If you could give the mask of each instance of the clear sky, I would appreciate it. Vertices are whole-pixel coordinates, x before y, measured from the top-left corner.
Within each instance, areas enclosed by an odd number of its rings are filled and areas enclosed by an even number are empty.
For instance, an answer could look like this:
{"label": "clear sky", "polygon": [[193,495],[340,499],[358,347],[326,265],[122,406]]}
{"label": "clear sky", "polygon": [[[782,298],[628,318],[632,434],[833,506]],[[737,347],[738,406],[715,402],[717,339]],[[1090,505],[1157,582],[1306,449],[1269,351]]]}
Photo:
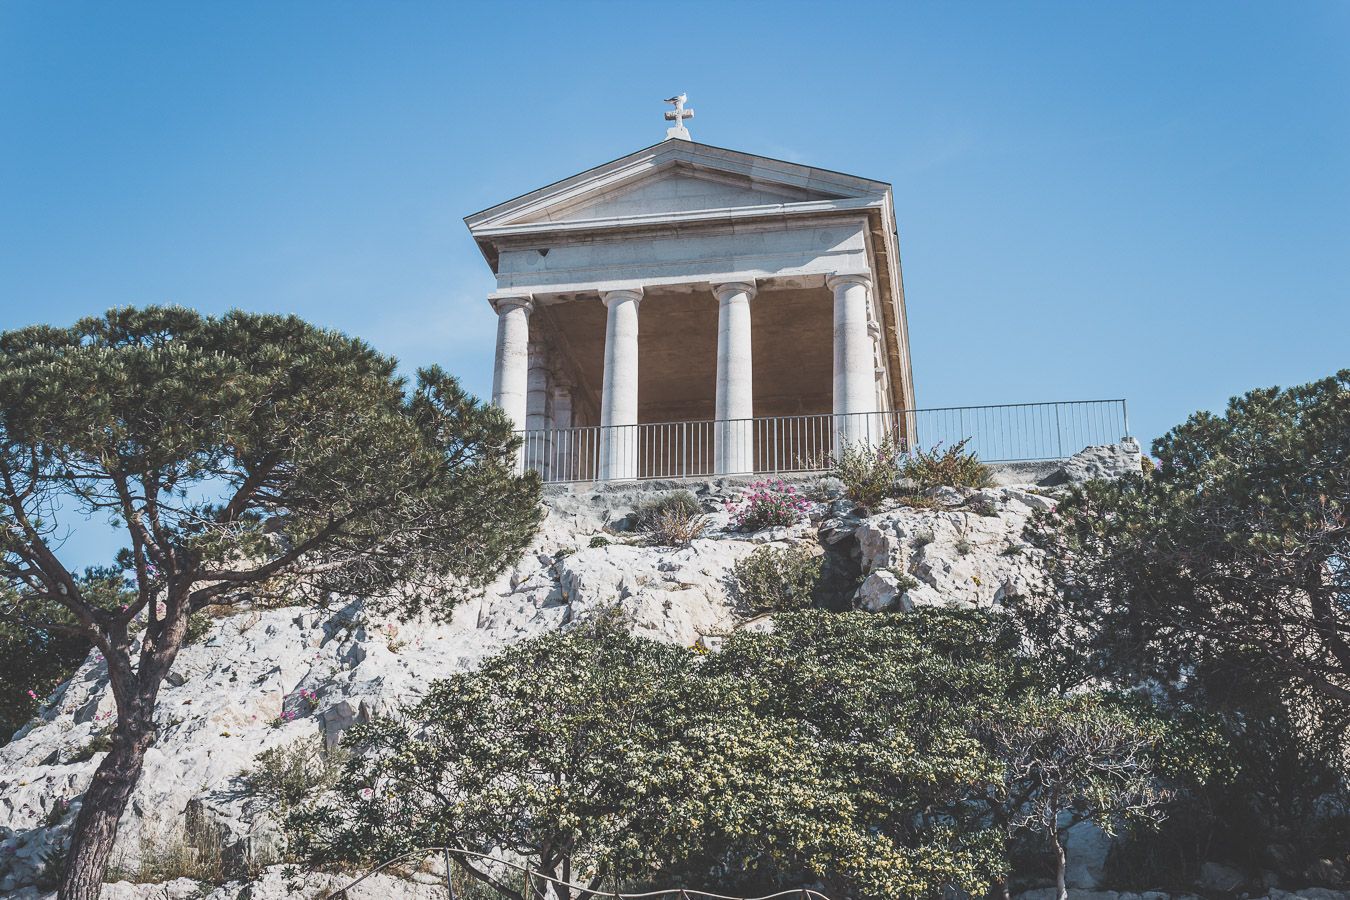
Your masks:
{"label": "clear sky", "polygon": [[464,215],[663,139],[662,97],[688,92],[695,140],[886,180],[894,185],[919,406],[1127,396],[1135,433],[1148,440],[1191,413],[1254,386],[1304,382],[1350,365],[1350,3],[750,3],[415,3],[8,3],[0,4],[0,328],[72,320],[114,305],[176,302],[214,313],[231,308],[290,312],[362,336],[409,367],[440,362],[481,395],[490,389],[495,318],[484,300],[493,278],[461,221]]}

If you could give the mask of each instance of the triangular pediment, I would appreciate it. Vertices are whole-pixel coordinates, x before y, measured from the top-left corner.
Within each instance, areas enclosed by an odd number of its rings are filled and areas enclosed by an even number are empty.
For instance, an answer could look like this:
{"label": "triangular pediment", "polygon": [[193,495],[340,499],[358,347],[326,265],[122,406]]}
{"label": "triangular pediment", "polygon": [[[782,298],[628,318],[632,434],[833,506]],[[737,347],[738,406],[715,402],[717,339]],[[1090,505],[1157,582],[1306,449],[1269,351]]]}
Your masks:
{"label": "triangular pediment", "polygon": [[516,220],[521,223],[546,222],[572,222],[601,219],[698,212],[820,200],[840,199],[840,195],[754,179],[744,176],[672,165],[664,169],[595,194],[588,194],[550,206]]}
{"label": "triangular pediment", "polygon": [[587,223],[653,222],[664,218],[683,219],[732,210],[747,210],[878,199],[889,194],[887,184],[803,165],[680,140],[670,140],[547,186],[468,217],[465,221],[476,235],[516,229],[534,230],[554,225],[583,226]]}

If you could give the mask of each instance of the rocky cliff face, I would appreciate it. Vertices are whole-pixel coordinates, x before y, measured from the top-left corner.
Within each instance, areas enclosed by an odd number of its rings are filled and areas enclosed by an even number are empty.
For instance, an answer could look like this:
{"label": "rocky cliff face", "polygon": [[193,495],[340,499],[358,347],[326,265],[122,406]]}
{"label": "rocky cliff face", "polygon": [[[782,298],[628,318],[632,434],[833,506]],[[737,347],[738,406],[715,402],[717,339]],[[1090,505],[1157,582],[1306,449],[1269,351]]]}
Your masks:
{"label": "rocky cliff face", "polygon": [[[926,603],[990,607],[1031,588],[1041,576],[1037,551],[1025,547],[1020,536],[1029,515],[1054,504],[1052,492],[1022,485],[979,490],[937,489],[932,510],[893,505],[862,516],[846,501],[825,496],[800,525],[750,534],[730,532],[723,502],[739,494],[738,486],[713,482],[694,486],[710,520],[706,535],[684,548],[654,547],[624,530],[635,504],[653,489],[554,490],[548,499],[550,513],[531,551],[484,593],[460,606],[450,622],[396,622],[357,602],[324,611],[297,607],[247,610],[213,620],[208,634],[182,652],[157,706],[158,738],[121,827],[115,859],[121,870],[136,870],[144,856],[165,853],[182,835],[185,823],[216,837],[227,862],[263,866],[277,859],[282,839],[272,814],[240,790],[240,778],[260,752],[312,734],[334,745],[350,725],[419,697],[429,682],[466,669],[505,645],[618,607],[637,633],[680,644],[714,643],[718,634],[747,624],[731,590],[731,566],[762,544],[803,545],[828,554],[846,578],[862,580],[854,601],[868,610],[909,609]],[[49,700],[41,715],[0,750],[0,894],[9,895],[37,879],[44,855],[58,842],[101,755],[100,740],[114,709],[103,664],[95,653]],[[121,886],[108,897],[178,896],[170,884],[156,888]],[[1090,882],[1095,847],[1076,862],[1083,882]],[[276,887],[257,886],[252,897],[272,896]],[[406,897],[418,896],[424,886],[408,884]],[[397,896],[387,884],[377,896]]]}

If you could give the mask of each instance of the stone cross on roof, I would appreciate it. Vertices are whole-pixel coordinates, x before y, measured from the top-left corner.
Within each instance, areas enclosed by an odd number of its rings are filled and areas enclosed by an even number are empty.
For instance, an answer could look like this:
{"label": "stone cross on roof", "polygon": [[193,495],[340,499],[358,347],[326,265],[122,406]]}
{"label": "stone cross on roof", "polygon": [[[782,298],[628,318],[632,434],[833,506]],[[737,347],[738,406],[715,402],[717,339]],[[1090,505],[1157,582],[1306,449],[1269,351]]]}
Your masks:
{"label": "stone cross on roof", "polygon": [[684,125],[684,120],[692,118],[694,114],[694,109],[686,109],[684,105],[687,100],[686,94],[682,93],[663,101],[674,105],[676,109],[665,112],[664,117],[667,121],[674,121],[674,125],[667,129],[667,139],[691,140],[690,133]]}

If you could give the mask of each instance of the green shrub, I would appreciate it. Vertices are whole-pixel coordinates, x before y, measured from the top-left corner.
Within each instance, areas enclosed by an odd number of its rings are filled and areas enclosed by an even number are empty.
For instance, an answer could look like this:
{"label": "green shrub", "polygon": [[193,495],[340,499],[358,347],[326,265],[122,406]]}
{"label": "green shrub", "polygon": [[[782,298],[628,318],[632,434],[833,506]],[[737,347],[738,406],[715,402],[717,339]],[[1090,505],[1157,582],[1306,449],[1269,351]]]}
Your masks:
{"label": "green shrub", "polygon": [[596,535],[591,538],[588,545],[591,548],[598,548],[608,546],[612,543],[608,538],[603,535]]}
{"label": "green shrub", "polygon": [[900,568],[892,567],[889,570],[896,580],[898,590],[903,593],[917,588],[922,584],[916,577]]}
{"label": "green shrub", "polygon": [[192,645],[198,643],[210,633],[214,624],[212,618],[205,613],[200,612],[192,615],[188,618],[187,629],[183,641],[184,646]]}
{"label": "green shrub", "polygon": [[300,738],[288,744],[269,749],[257,755],[254,768],[241,774],[244,795],[260,800],[280,817],[300,806],[303,801],[325,791],[336,783],[345,757],[345,751],[327,748],[321,737]]}
{"label": "green shrub", "polygon": [[873,506],[881,500],[895,494],[897,481],[901,475],[900,464],[901,452],[899,443],[893,438],[889,437],[874,445],[867,442],[843,443],[839,452],[829,458],[830,474],[844,483],[846,497],[863,506]]}
{"label": "green shrub", "polygon": [[687,489],[664,494],[640,504],[636,511],[636,526],[638,530],[647,534],[654,543],[663,546],[680,547],[687,546],[705,530],[707,523],[697,499]]}
{"label": "green shrub", "polygon": [[112,748],[112,726],[107,726],[93,734],[88,742],[70,755],[65,762],[70,763],[84,762],[92,758],[95,754],[109,752]]}
{"label": "green shrub", "polygon": [[690,516],[699,514],[703,511],[697,499],[689,490],[677,490],[652,497],[639,503],[635,511],[635,529],[639,531],[650,531],[659,517],[668,512],[675,511]]}
{"label": "green shrub", "polygon": [[[42,706],[44,697],[73,674],[88,655],[91,645],[88,639],[0,620],[0,746],[6,744],[14,733],[37,714]],[[67,624],[71,617],[54,604],[49,604],[40,611],[51,622]],[[0,588],[0,607],[9,608],[17,601],[11,592]]]}
{"label": "green shrub", "polygon": [[942,486],[981,488],[992,484],[992,474],[988,467],[980,462],[976,454],[964,450],[971,438],[966,438],[942,450],[940,444],[928,450],[914,448],[899,464],[899,475],[914,482],[919,491]]}
{"label": "green shrub", "polygon": [[110,862],[106,878],[107,882],[126,881],[139,884],[159,884],[181,878],[186,878],[209,884],[221,884],[229,878],[220,834],[213,829],[202,826],[189,818],[169,834],[161,836],[148,831],[143,833],[135,863],[130,865],[124,856],[118,856]]}
{"label": "green shrub", "polygon": [[799,547],[780,549],[765,545],[758,548],[735,564],[732,571],[738,597],[745,606],[757,612],[803,609],[811,606],[823,564],[823,557]]}
{"label": "green shrub", "polygon": [[707,521],[701,513],[690,513],[685,510],[672,508],[659,514],[647,531],[654,543],[660,546],[679,547],[686,547],[702,534],[707,525]]}
{"label": "green shrub", "polygon": [[[329,800],[296,813],[288,822],[297,858],[315,864],[368,864],[429,843],[486,845],[515,856],[546,878],[612,859],[605,886],[701,884],[725,897],[796,891],[804,875],[831,887],[830,896],[867,900],[1002,895],[1009,873],[1008,831],[1040,823],[1037,848],[1048,849],[1047,832],[1089,815],[1108,828],[1127,815],[1159,800],[1182,760],[1162,772],[1146,699],[1058,697],[1004,614],[926,608],[904,616],[806,610],[777,614],[772,630],[739,629],[725,635],[716,653],[677,647],[633,635],[616,624],[592,623],[519,642],[475,669],[432,684],[418,703],[352,728],[344,738],[354,753]],[[471,856],[458,859],[480,884],[493,873]],[[773,571],[782,550],[759,552],[760,569]],[[1194,746],[1191,734],[1176,733],[1167,747]]]}

